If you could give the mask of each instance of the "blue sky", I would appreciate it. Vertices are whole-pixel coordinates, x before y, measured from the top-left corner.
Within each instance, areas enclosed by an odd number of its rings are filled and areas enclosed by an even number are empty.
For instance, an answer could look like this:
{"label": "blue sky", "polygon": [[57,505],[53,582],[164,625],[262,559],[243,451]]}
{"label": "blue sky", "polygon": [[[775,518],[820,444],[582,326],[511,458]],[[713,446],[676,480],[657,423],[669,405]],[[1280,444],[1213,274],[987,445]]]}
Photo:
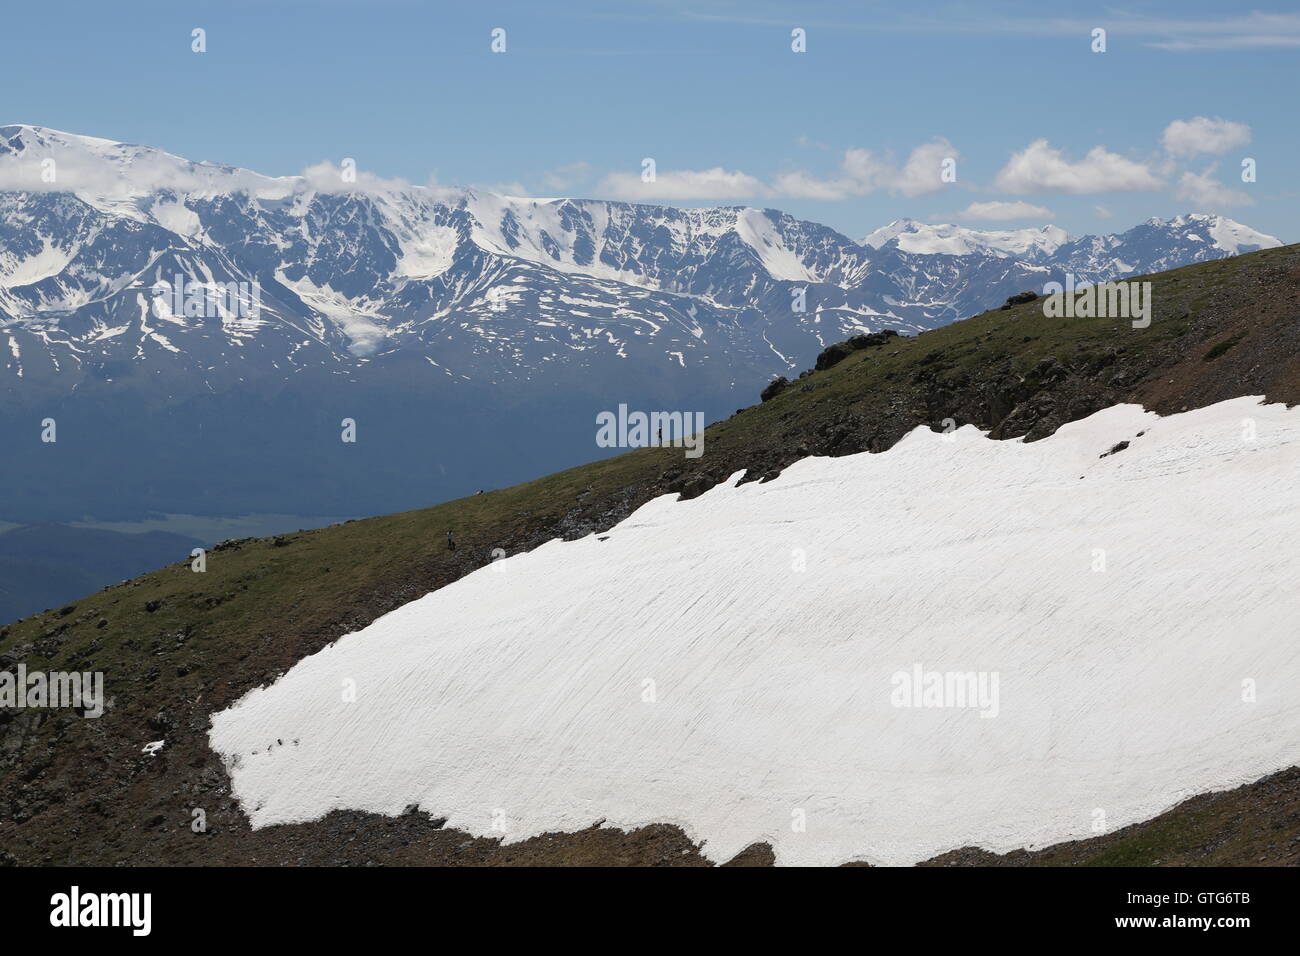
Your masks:
{"label": "blue sky", "polygon": [[[220,161],[279,175],[351,156],[365,172],[412,182],[478,185],[514,193],[772,206],[857,236],[900,216],[1004,229],[1052,221],[1076,233],[1119,230],[1149,217],[1217,211],[1288,241],[1300,241],[1296,91],[1300,74],[1300,9],[1294,5],[1185,2],[1105,6],[1035,3],[990,4],[694,2],[433,3],[410,0],[138,0],[117,4],[45,0],[6,8],[6,89],[0,122],[23,122],[159,147],[190,158]],[[956,160],[956,181],[945,185],[934,172],[949,155]],[[506,30],[506,53],[490,52],[491,30]],[[1241,160],[1256,160],[1257,182],[1241,182]],[[191,52],[192,29],[206,30],[207,52]],[[791,29],[805,29],[807,52],[791,51]],[[645,157],[656,160],[656,183],[640,183]],[[1107,30],[1105,53],[1090,50],[1095,27]]]}

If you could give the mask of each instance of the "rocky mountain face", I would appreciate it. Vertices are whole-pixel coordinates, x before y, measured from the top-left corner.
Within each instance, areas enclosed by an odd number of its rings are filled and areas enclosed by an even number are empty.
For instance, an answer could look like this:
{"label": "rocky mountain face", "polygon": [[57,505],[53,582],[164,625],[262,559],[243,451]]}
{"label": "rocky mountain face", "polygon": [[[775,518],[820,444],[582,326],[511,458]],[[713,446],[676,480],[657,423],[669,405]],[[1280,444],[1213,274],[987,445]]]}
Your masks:
{"label": "rocky mountain face", "polygon": [[[283,179],[185,159],[154,150],[24,125],[0,129],[0,435],[15,464],[5,518],[134,517],[147,512],[349,514],[393,510],[528,477],[604,454],[594,443],[594,414],[617,406],[700,411],[711,421],[748,402],[771,377],[803,368],[826,344],[887,328],[909,333],[940,326],[1071,272],[1095,281],[1228,255],[1278,241],[1216,216],[1151,222],[1118,236],[1070,238],[1056,228],[997,234],[897,222],[859,244],[826,227],[773,211],[738,207],[691,209],[590,200],[547,200],[359,181],[331,169]],[[344,418],[356,422],[357,443],[340,441]],[[42,441],[46,419],[56,422],[57,442]],[[949,230],[939,245],[926,232]]]}

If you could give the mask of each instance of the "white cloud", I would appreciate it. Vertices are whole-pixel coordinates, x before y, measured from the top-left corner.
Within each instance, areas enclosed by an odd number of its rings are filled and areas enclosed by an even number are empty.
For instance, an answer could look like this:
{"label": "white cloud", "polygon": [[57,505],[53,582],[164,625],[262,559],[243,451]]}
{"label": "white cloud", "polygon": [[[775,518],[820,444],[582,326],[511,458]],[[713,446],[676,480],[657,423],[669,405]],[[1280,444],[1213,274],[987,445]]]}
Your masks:
{"label": "white cloud", "polygon": [[886,187],[897,177],[897,171],[889,162],[875,156],[871,151],[863,149],[851,149],[846,151],[840,165],[838,174],[823,178],[802,170],[780,174],[773,182],[772,189],[774,194],[785,198],[827,200],[837,200],[864,195]]}
{"label": "white cloud", "polygon": [[705,170],[659,170],[655,182],[643,183],[638,173],[609,173],[598,184],[597,194],[607,198],[630,200],[695,200],[769,198],[836,200],[865,195],[881,190],[911,198],[943,189],[942,164],[945,159],[958,157],[958,151],[946,139],[938,138],[913,149],[901,168],[889,158],[879,156],[866,149],[846,149],[837,171],[823,178],[802,169],[778,174],[769,184],[745,172],[717,167]]}
{"label": "white cloud", "polygon": [[1203,173],[1199,174],[1190,171],[1184,172],[1180,180],[1175,194],[1176,198],[1194,203],[1199,207],[1197,211],[1213,211],[1234,206],[1253,205],[1253,200],[1243,191],[1231,189],[1213,178],[1217,166],[1212,166]]}
{"label": "white cloud", "polygon": [[1106,220],[1111,218],[1115,215],[1109,208],[1103,205],[1097,204],[1092,207],[1097,217],[1100,219]]}
{"label": "white cloud", "polygon": [[1175,120],[1163,131],[1162,142],[1165,150],[1176,156],[1191,156],[1201,153],[1219,154],[1250,142],[1251,130],[1248,125],[1223,119],[1198,116],[1190,120]]}
{"label": "white cloud", "polygon": [[383,194],[406,191],[412,188],[406,180],[384,178],[355,167],[350,167],[350,175],[354,176],[351,182],[344,179],[344,168],[328,160],[307,168],[303,171],[302,180],[308,188],[320,193],[350,193]]}
{"label": "white cloud", "polygon": [[942,177],[944,160],[959,158],[959,151],[948,141],[941,137],[914,148],[900,169],[890,158],[880,157],[865,149],[846,149],[837,174],[823,178],[801,171],[783,173],[773,180],[771,194],[783,198],[833,200],[865,195],[881,190],[911,198],[940,191],[945,187]]}
{"label": "white cloud", "polygon": [[725,170],[721,166],[704,170],[673,170],[658,172],[653,182],[643,182],[639,173],[611,173],[605,176],[597,188],[598,195],[612,199],[635,200],[657,199],[668,200],[743,199],[767,194],[767,189],[759,179],[738,170]]}
{"label": "white cloud", "polygon": [[1020,201],[1011,202],[1001,201],[974,202],[964,210],[956,214],[957,219],[974,220],[1001,221],[1019,219],[1051,219],[1055,215],[1049,208]]}
{"label": "white cloud", "polygon": [[1162,185],[1159,179],[1146,165],[1108,151],[1102,146],[1092,148],[1082,160],[1074,162],[1067,159],[1061,150],[1051,147],[1046,139],[1038,139],[1024,150],[1014,154],[995,179],[995,187],[1006,192],[1023,194],[1052,192],[1078,194],[1157,190]]}
{"label": "white cloud", "polygon": [[942,179],[943,165],[947,159],[957,159],[957,150],[945,139],[939,138],[931,142],[918,146],[912,152],[891,188],[906,197],[911,198],[941,191],[946,184]]}
{"label": "white cloud", "polygon": [[855,195],[862,195],[861,186],[851,178],[845,177],[821,179],[804,171],[797,171],[779,174],[773,182],[773,192],[781,197],[799,199],[824,200],[839,200]]}

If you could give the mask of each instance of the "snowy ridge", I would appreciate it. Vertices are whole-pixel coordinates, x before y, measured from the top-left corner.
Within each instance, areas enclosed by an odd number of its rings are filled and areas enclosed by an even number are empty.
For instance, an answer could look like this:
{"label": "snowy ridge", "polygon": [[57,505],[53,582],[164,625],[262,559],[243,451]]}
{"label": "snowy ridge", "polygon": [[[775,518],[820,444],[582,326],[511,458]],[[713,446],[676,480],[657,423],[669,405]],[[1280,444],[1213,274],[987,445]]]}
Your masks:
{"label": "snowy ridge", "polygon": [[901,251],[930,255],[959,255],[982,254],[1006,257],[1040,259],[1050,255],[1072,239],[1066,231],[1053,225],[1015,230],[982,231],[949,224],[924,224],[908,218],[893,222],[870,233],[862,240],[862,244],[878,249],[893,240]]}
{"label": "snowy ridge", "polygon": [[[412,804],[469,833],[519,840],[551,830],[678,823],[721,862],[758,840],[771,843],[780,864],[913,863],[966,844],[1002,851],[1095,835],[1153,816],[1192,794],[1244,783],[1300,761],[1300,646],[1297,641],[1300,511],[1293,485],[1300,458],[1300,412],[1244,397],[1164,419],[1128,404],[1104,410],[1039,442],[993,441],[968,426],[947,437],[919,428],[887,453],[799,461],[771,483],[721,486],[692,501],[656,498],[607,533],[511,556],[400,608],[307,659],[213,718],[209,741],[230,768],[234,792],[255,827],[310,820],[340,807],[396,815]],[[997,696],[980,707],[899,706],[899,675],[922,671],[996,675]]]}

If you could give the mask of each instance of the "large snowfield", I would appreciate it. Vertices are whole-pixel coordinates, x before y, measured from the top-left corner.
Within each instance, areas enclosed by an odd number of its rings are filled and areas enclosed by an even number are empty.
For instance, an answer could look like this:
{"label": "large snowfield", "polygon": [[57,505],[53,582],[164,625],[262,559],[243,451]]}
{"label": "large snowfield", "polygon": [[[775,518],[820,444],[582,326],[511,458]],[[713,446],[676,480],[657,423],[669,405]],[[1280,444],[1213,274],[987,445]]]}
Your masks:
{"label": "large snowfield", "polygon": [[[1097,835],[1152,817],[1192,794],[1238,785],[1300,762],[1300,411],[1243,398],[1163,419],[1129,404],[1104,410],[1040,442],[993,441],[968,426],[946,436],[920,428],[886,453],[802,460],[770,483],[721,486],[692,501],[652,500],[610,532],[509,557],[394,611],[309,658],[213,718],[210,742],[230,767],[235,794],[255,827],[310,820],[341,808],[396,814],[413,804],[455,828],[512,842],[550,831],[675,822],[719,862],[760,840],[772,844],[779,864],[910,864],[963,845],[1002,851]],[[986,697],[976,702],[929,688],[930,675],[971,675]]]}

